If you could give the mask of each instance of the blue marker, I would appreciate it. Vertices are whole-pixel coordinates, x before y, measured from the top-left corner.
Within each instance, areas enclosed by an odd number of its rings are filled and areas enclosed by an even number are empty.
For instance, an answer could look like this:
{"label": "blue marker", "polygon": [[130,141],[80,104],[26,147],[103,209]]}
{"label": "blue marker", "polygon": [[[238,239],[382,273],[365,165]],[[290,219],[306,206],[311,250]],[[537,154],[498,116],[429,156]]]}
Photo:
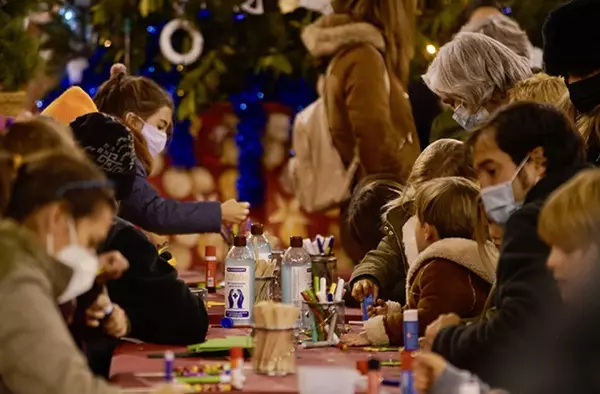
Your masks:
{"label": "blue marker", "polygon": [[171,351],[166,351],[164,356],[165,366],[165,378],[166,382],[170,383],[173,382],[173,371],[174,353]]}
{"label": "blue marker", "polygon": [[363,299],[362,303],[363,321],[369,320],[368,309],[370,305],[371,307],[374,303],[373,295],[369,295]]}

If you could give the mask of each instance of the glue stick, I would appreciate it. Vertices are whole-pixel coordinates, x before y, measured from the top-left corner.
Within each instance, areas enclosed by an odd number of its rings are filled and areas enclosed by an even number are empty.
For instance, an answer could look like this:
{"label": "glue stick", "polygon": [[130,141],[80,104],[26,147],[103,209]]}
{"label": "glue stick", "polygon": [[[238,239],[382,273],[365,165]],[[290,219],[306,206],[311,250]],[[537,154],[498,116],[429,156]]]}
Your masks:
{"label": "glue stick", "polygon": [[166,351],[164,355],[165,369],[165,378],[166,382],[170,383],[173,382],[173,373],[174,353],[171,351]]}
{"label": "glue stick", "polygon": [[230,355],[232,386],[237,390],[241,390],[243,389],[245,377],[244,378],[243,367],[244,361],[242,348],[230,348]]}
{"label": "glue stick", "polygon": [[419,349],[419,338],[418,315],[418,310],[413,309],[403,311],[404,344],[405,349],[409,351],[414,351]]}
{"label": "glue stick", "polygon": [[362,304],[363,321],[365,321],[369,319],[368,310],[368,308],[374,304],[374,300],[373,295],[369,295],[363,299]]}
{"label": "glue stick", "polygon": [[206,287],[209,293],[216,293],[216,247],[211,245],[207,245],[205,250],[206,270]]}

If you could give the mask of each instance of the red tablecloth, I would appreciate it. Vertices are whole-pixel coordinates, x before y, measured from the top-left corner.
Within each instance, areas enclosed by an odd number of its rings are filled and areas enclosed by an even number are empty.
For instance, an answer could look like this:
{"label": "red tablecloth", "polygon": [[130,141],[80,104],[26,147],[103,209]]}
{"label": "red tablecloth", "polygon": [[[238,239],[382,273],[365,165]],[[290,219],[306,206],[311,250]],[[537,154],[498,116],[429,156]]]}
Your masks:
{"label": "red tablecloth", "polygon": [[[167,350],[172,350],[176,352],[185,352],[187,349],[147,344],[140,345],[127,343],[118,347],[112,360],[111,373],[111,381],[121,387],[126,388],[142,388],[149,387],[160,382],[158,378],[146,378],[135,376],[141,373],[161,373],[164,369],[164,361],[160,359],[151,359],[146,356],[150,353],[163,352]],[[351,349],[347,351],[342,351],[336,348],[304,349],[299,347],[297,351],[297,366],[340,366],[355,368],[357,360],[366,360],[371,354],[362,349]],[[298,392],[297,375],[291,375],[284,377],[270,377],[253,373],[250,368],[245,369],[246,381],[243,393],[252,394],[286,394]],[[227,335],[249,335],[249,329],[234,329],[210,328],[209,338],[223,337]],[[202,359],[182,358],[175,361],[175,367],[189,367],[210,362]],[[399,352],[385,352],[374,355],[381,361],[394,360],[399,360]],[[384,368],[384,376],[399,378],[399,368]]]}

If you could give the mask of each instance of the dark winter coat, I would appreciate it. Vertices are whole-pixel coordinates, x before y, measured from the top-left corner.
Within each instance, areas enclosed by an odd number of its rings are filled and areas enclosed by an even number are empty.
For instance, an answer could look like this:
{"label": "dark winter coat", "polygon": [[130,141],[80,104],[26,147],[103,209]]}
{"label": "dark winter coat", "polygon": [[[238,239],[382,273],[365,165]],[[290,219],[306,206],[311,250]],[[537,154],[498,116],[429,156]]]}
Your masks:
{"label": "dark winter coat", "polygon": [[495,301],[496,313],[489,320],[465,326],[448,327],[440,331],[433,344],[433,351],[442,355],[451,363],[476,374],[492,386],[501,387],[516,392],[528,392],[534,387],[539,387],[548,370],[547,359],[542,355],[555,351],[556,342],[552,336],[557,314],[563,307],[555,281],[546,266],[549,248],[538,236],[537,223],[542,206],[551,193],[583,168],[569,168],[549,175],[538,182],[528,194],[523,207],[511,215],[506,225],[498,264],[496,297]]}
{"label": "dark winter coat", "polygon": [[216,233],[220,231],[222,219],[220,202],[181,202],[173,199],[163,198],[148,181],[147,174],[142,165],[138,163],[136,176],[130,196],[121,202],[119,216],[128,221],[150,232],[163,235],[169,235],[199,233]]}

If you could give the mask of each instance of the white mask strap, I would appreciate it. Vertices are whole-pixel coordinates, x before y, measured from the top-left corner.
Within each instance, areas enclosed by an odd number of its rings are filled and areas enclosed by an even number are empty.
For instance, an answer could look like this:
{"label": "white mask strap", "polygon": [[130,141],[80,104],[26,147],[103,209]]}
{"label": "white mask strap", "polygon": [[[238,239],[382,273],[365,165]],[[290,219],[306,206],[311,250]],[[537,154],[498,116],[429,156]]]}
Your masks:
{"label": "white mask strap", "polygon": [[527,155],[519,165],[516,170],[511,180],[511,184],[513,182],[524,167],[530,158],[531,156],[531,154],[527,154]]}

